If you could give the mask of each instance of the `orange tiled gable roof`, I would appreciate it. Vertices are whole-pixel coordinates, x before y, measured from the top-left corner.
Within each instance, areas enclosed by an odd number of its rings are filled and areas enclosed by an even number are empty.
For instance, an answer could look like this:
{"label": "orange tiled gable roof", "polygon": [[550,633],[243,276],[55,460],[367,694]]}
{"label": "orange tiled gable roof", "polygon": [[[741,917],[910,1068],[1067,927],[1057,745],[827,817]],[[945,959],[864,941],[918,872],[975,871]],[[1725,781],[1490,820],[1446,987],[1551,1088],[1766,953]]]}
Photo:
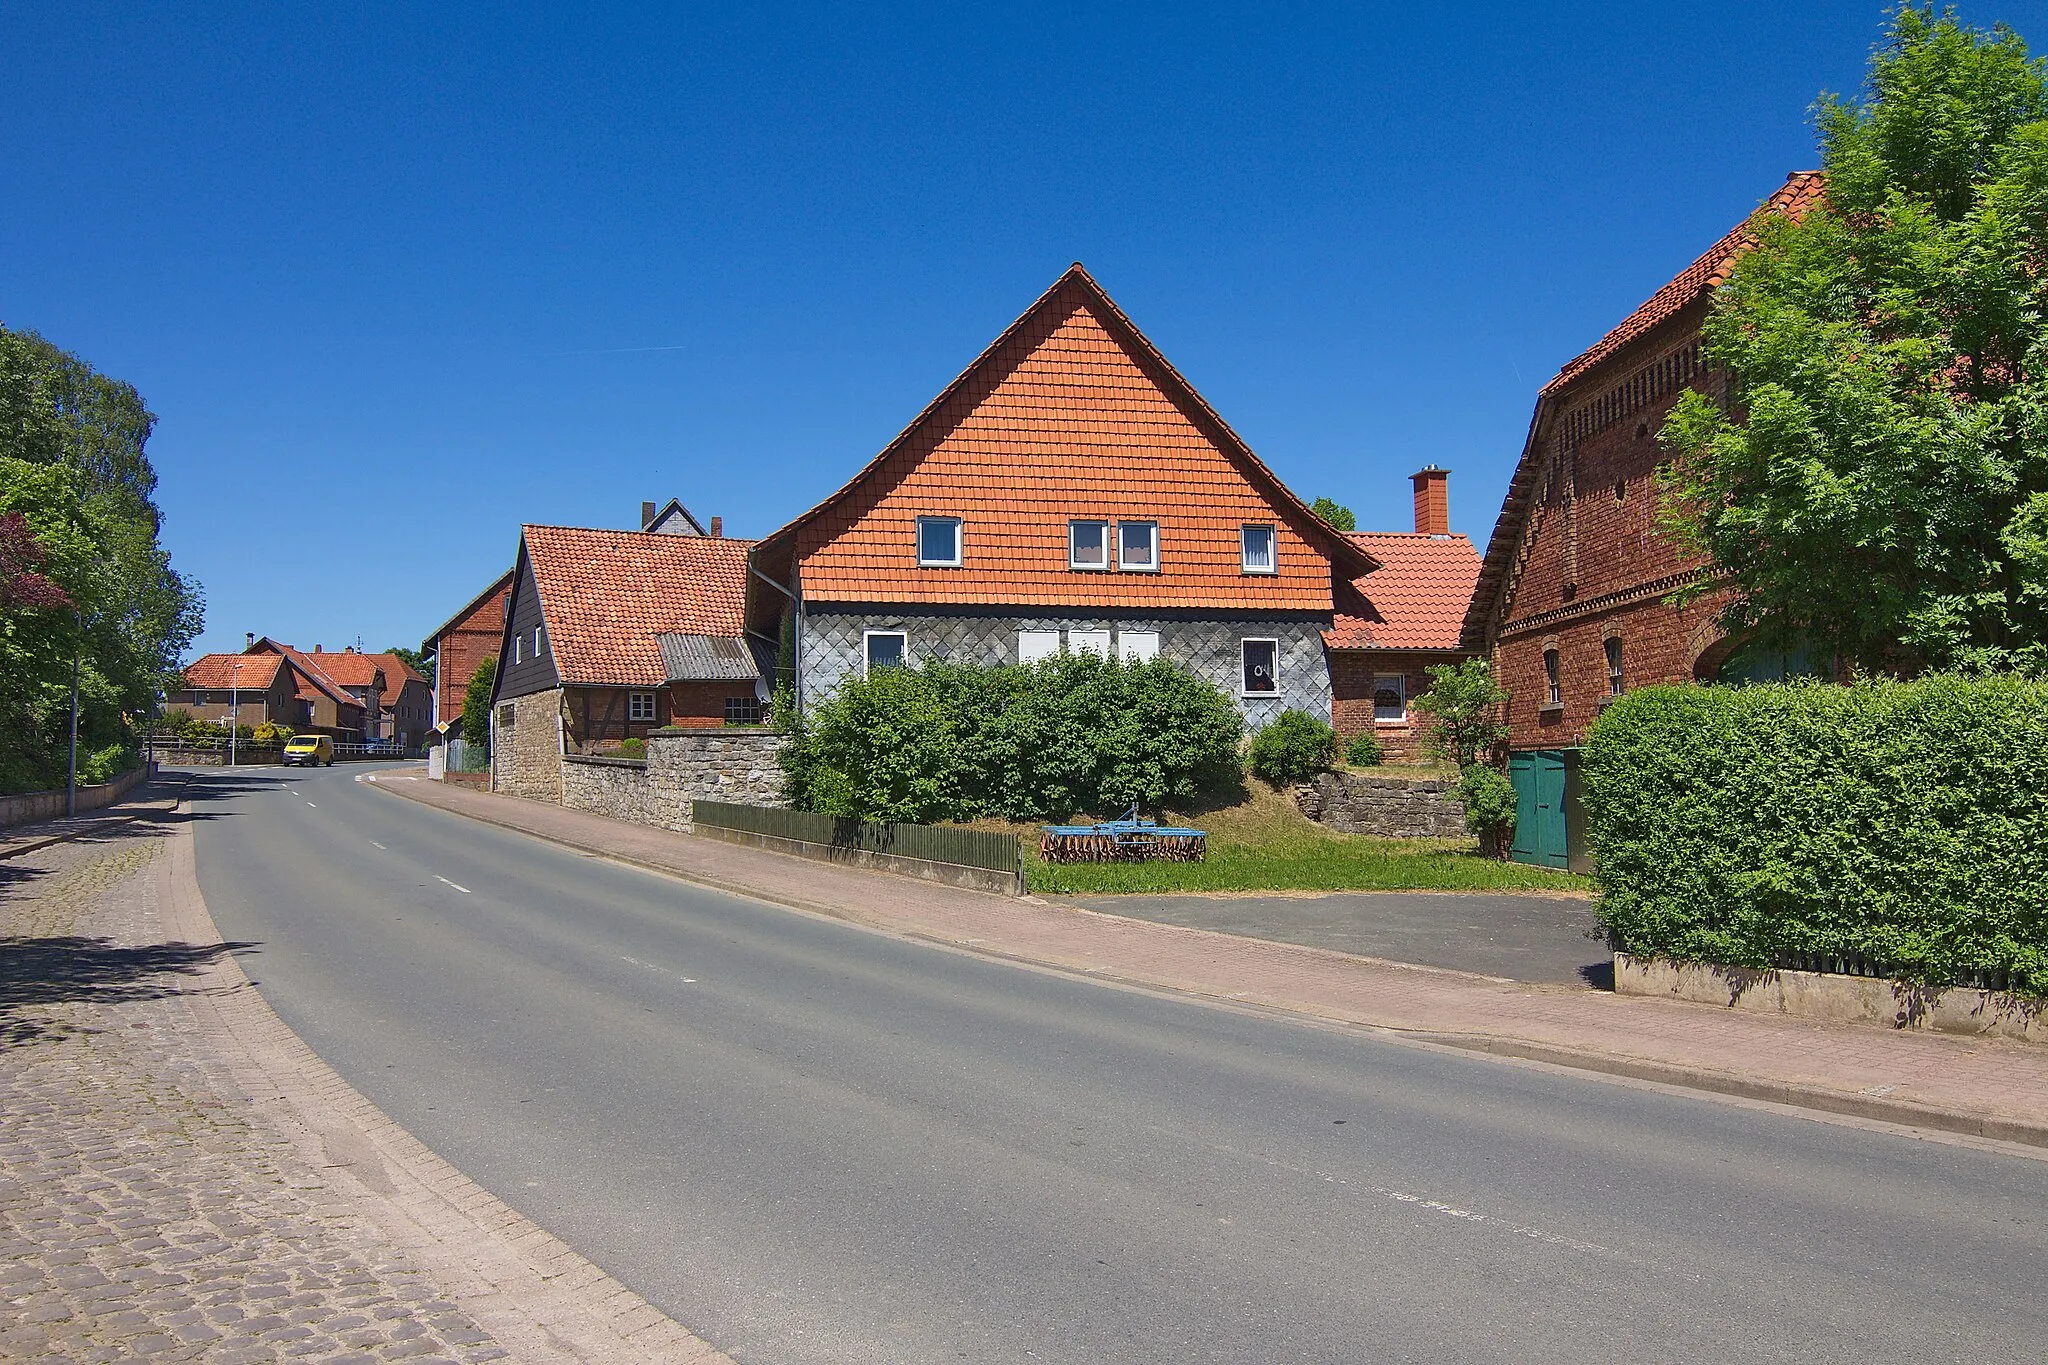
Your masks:
{"label": "orange tiled gable roof", "polygon": [[[1582,373],[1655,328],[1725,281],[1736,259],[1756,241],[1750,215],[1592,347],[1563,366],[1557,375],[1544,387],[1543,393],[1556,392]],[[1759,208],[1758,213],[1781,213],[1794,220],[1801,219],[1823,194],[1823,177],[1820,171],[1793,172],[1784,184]]]}
{"label": "orange tiled gable roof", "polygon": [[[326,654],[313,654],[274,640],[266,636],[258,639],[244,651],[245,656],[272,654],[287,658],[299,674],[317,691],[340,703],[351,705],[362,705],[345,690],[345,686],[322,667],[318,660],[342,657]],[[303,684],[298,690],[299,696],[308,698],[312,695]]]}
{"label": "orange tiled gable roof", "polygon": [[1351,537],[1382,565],[1338,593],[1338,615],[1324,642],[1332,649],[1457,650],[1460,631],[1480,568],[1479,554],[1463,535],[1433,536],[1410,533],[1357,533]]}
{"label": "orange tiled gable roof", "polygon": [[366,656],[378,663],[385,676],[386,681],[385,692],[396,695],[408,681],[415,681],[427,686],[426,678],[396,654],[384,652]]}
{"label": "orange tiled gable roof", "polygon": [[[328,679],[345,688],[368,687],[380,680],[382,656],[349,651],[337,652],[315,651],[300,652],[302,657],[325,674]],[[387,673],[379,691],[394,690]]]}
{"label": "orange tiled gable roof", "polygon": [[534,578],[557,674],[563,683],[662,686],[668,678],[656,637],[666,632],[727,637],[743,636],[748,552],[755,542],[737,539],[529,525],[523,528],[525,550]]}
{"label": "orange tiled gable roof", "polygon": [[253,656],[241,654],[214,653],[201,656],[185,667],[183,674],[187,688],[204,690],[233,689],[265,690],[274,684],[278,671],[287,662],[278,655]]}
{"label": "orange tiled gable roof", "polygon": [[[807,601],[995,606],[1332,610],[1332,582],[1369,570],[1370,556],[1313,515],[1220,419],[1077,264],[1068,271],[871,463],[832,496],[764,541],[761,559],[776,566],[794,557]],[[1068,567],[1068,519],[1158,521],[1160,571],[1151,574],[1076,572]],[[963,564],[956,568],[921,567],[916,560],[916,519],[923,514],[963,520]],[[1247,522],[1273,524],[1278,538],[1278,573],[1254,577],[1242,573],[1238,527]]]}

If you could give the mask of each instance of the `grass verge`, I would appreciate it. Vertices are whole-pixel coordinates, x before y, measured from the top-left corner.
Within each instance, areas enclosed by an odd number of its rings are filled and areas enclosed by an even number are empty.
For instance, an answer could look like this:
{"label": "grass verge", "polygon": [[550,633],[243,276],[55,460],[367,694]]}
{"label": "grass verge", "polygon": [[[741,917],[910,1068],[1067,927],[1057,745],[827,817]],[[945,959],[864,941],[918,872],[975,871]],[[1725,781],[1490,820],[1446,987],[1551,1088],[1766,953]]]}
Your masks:
{"label": "grass verge", "polygon": [[1028,889],[1045,894],[1382,890],[1436,890],[1585,892],[1591,888],[1590,880],[1558,871],[1481,857],[1473,840],[1386,839],[1337,833],[1306,819],[1288,796],[1254,781],[1242,801],[1220,808],[1170,816],[1207,831],[1207,857],[1201,863],[1047,864],[1037,857],[1038,826],[985,823],[986,827],[1012,829],[1026,838]]}

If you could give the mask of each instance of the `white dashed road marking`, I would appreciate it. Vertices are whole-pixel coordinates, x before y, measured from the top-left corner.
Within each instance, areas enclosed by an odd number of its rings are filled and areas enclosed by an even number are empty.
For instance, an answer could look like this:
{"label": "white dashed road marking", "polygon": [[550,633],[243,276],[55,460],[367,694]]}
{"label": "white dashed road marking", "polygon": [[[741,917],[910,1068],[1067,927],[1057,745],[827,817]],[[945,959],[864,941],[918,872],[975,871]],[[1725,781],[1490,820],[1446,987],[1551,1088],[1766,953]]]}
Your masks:
{"label": "white dashed road marking", "polygon": [[444,877],[435,874],[437,880],[464,894],[472,894],[469,889],[461,886]]}
{"label": "white dashed road marking", "polygon": [[316,804],[309,800],[305,803],[310,807],[317,808]]}
{"label": "white dashed road marking", "polygon": [[388,851],[387,847],[376,841],[372,840],[370,842],[372,846],[384,851]]}

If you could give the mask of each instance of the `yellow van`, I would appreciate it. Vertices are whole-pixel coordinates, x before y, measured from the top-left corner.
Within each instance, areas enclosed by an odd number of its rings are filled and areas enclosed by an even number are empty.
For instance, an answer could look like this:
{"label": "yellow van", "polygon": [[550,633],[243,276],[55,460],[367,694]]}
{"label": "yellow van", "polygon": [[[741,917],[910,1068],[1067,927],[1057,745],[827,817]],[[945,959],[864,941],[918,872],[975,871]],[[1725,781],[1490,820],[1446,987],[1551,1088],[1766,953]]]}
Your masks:
{"label": "yellow van", "polygon": [[333,739],[325,735],[297,735],[288,741],[283,752],[282,761],[287,766],[301,765],[318,766],[324,762],[327,766],[332,766],[334,761]]}

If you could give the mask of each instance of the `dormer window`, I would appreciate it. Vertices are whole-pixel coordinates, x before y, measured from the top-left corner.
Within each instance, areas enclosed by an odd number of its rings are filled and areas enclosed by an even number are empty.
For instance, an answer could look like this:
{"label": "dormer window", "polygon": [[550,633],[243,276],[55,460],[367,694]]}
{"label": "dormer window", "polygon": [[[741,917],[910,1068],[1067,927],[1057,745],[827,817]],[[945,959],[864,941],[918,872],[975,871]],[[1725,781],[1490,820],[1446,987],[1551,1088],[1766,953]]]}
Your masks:
{"label": "dormer window", "polygon": [[1094,520],[1071,520],[1069,524],[1070,568],[1081,570],[1106,570],[1110,567],[1109,554],[1110,522]]}
{"label": "dormer window", "polygon": [[1242,569],[1246,574],[1270,574],[1276,572],[1275,528],[1269,524],[1244,524],[1241,529]]}
{"label": "dormer window", "polygon": [[919,561],[921,566],[958,567],[962,562],[962,522],[959,518],[922,517],[917,520],[917,541]]}
{"label": "dormer window", "polygon": [[1150,521],[1119,521],[1118,526],[1118,564],[1123,571],[1156,572],[1159,567],[1158,536],[1158,523]]}

